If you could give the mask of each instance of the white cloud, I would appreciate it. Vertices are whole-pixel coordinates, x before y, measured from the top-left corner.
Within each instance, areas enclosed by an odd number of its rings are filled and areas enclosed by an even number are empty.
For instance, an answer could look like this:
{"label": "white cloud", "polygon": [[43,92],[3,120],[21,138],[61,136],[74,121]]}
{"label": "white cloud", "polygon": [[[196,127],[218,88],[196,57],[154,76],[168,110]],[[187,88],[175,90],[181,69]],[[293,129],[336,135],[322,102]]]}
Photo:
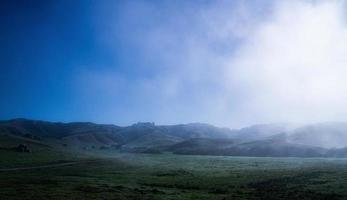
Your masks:
{"label": "white cloud", "polygon": [[[131,89],[122,97],[112,87],[112,78],[106,75],[107,81],[97,81],[98,87],[107,88],[105,94],[114,91],[115,95],[110,95],[109,104],[112,108],[112,99],[121,99],[127,103],[127,98],[131,99],[132,111],[127,115],[135,121],[154,121],[165,124],[170,123],[205,122],[223,126],[238,127],[256,123],[332,121],[336,120],[347,121],[347,78],[347,36],[345,20],[344,2],[340,1],[219,1],[203,4],[189,3],[175,4],[165,2],[157,4],[146,2],[126,4],[117,15],[118,19],[116,28],[110,29],[110,22],[102,35],[102,41],[112,48],[118,49],[117,41],[121,40],[123,45],[136,49],[134,55],[141,65],[136,66],[136,71],[149,73],[150,76],[133,78],[129,75],[122,77],[122,84]],[[96,79],[103,79],[99,72],[95,71]],[[117,70],[113,70],[110,74],[117,74]],[[115,110],[119,110],[114,102]]]}
{"label": "white cloud", "polygon": [[[248,41],[240,48],[235,57],[230,60],[226,84],[232,85],[231,93],[235,90],[244,90],[244,102],[241,106],[238,121],[251,123],[253,121],[265,122],[280,121],[303,122],[328,121],[339,120],[346,121],[347,111],[345,104],[347,100],[347,31],[343,15],[343,4],[339,1],[325,1],[312,3],[307,1],[289,1],[278,5],[271,21],[261,24],[255,32],[250,36]],[[241,113],[251,113],[251,117]]]}

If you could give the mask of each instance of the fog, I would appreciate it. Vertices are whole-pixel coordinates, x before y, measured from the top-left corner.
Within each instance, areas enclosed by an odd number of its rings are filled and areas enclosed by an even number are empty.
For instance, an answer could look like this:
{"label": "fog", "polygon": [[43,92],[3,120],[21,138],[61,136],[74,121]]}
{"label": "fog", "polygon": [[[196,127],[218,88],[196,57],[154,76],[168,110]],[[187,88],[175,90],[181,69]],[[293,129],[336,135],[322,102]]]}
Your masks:
{"label": "fog", "polygon": [[[325,121],[346,120],[347,109],[343,106],[347,99],[347,86],[345,77],[347,60],[346,54],[347,50],[347,36],[344,11],[342,2],[334,1],[327,1],[312,3],[302,2],[285,2],[277,6],[271,20],[259,26],[246,43],[242,45],[237,53],[229,62],[227,83],[234,86],[233,90],[244,90],[245,101],[240,110],[244,113],[252,113],[252,121],[256,121],[260,118],[266,121],[314,122]],[[249,116],[244,116],[247,121]]]}
{"label": "fog", "polygon": [[[125,45],[137,54],[132,58],[136,61],[130,74],[125,75],[111,68],[83,71],[79,74],[78,86],[83,85],[88,89],[79,93],[96,104],[103,104],[103,109],[99,107],[100,114],[92,110],[97,122],[112,119],[114,123],[136,121],[154,121],[160,124],[168,124],[194,122],[205,122],[221,126],[236,128],[259,123],[287,122],[294,123],[310,123],[324,121],[346,121],[347,108],[344,104],[347,100],[347,85],[345,77],[347,70],[347,40],[345,6],[344,1],[270,1],[266,3],[258,1],[249,2],[245,1],[215,1],[203,4],[191,2],[164,2],[157,4],[139,1],[125,3],[116,16],[108,14],[112,11],[112,5],[105,8],[99,8],[103,15],[102,20],[106,22],[100,25],[100,43],[115,52],[119,45]],[[121,120],[114,115],[121,116]]]}

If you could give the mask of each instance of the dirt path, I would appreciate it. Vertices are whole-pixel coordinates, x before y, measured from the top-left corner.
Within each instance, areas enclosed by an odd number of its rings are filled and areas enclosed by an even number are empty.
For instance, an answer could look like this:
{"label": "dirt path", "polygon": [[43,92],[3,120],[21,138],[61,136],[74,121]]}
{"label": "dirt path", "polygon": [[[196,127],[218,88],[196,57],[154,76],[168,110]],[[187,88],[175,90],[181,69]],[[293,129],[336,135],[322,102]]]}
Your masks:
{"label": "dirt path", "polygon": [[18,171],[24,170],[39,169],[52,168],[56,167],[60,167],[74,165],[82,162],[74,161],[76,162],[68,162],[62,163],[50,164],[38,166],[26,167],[22,167],[10,168],[0,169],[0,172]]}

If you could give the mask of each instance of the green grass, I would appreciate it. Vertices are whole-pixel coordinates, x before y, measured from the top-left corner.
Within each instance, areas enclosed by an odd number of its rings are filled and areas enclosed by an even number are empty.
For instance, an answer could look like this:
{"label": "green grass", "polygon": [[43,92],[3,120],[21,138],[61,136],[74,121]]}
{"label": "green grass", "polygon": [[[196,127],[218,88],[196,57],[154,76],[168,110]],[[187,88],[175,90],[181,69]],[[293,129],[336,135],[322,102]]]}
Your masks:
{"label": "green grass", "polygon": [[83,157],[82,156],[77,154],[68,154],[63,152],[50,149],[45,149],[47,150],[38,151],[30,153],[20,153],[12,151],[4,150],[0,150],[0,169],[4,168],[19,167],[23,167],[36,166],[50,164],[54,163],[58,163],[70,161],[74,161],[79,159]]}
{"label": "green grass", "polygon": [[[89,157],[75,157],[65,154],[70,160],[82,161],[76,165],[52,168],[7,172],[0,172],[0,199],[221,199],[347,199],[347,160],[341,159],[312,159],[290,158],[256,158],[212,156],[190,156],[167,154],[135,154],[100,151],[89,158],[94,158],[99,155],[99,159],[88,162],[83,161]],[[60,160],[61,156],[51,157],[51,152],[36,159],[39,161],[30,165],[37,165],[48,162],[55,162],[54,158]],[[18,164],[18,160],[23,155],[7,155],[9,159]],[[34,156],[31,161],[35,161]]]}
{"label": "green grass", "polygon": [[[58,148],[53,148],[45,144],[40,141],[36,141],[28,139],[0,134],[0,168],[18,167],[22,167],[42,165],[52,163],[62,162],[75,160],[84,157],[80,154],[70,152],[68,153],[63,150],[64,149],[58,150]],[[32,152],[30,153],[23,153],[17,152],[13,149],[19,145],[17,144],[26,144]]]}

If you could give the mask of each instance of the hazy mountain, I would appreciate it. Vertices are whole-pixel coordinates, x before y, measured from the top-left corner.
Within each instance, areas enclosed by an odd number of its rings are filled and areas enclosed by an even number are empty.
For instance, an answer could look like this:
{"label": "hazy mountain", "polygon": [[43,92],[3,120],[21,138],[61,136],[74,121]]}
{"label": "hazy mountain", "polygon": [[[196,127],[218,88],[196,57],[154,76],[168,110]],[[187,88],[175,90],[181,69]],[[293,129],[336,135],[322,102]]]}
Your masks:
{"label": "hazy mountain", "polygon": [[185,140],[182,138],[177,137],[165,134],[159,131],[153,131],[155,132],[148,133],[140,136],[135,139],[132,140],[125,144],[124,145],[125,147],[136,148],[142,148],[146,147],[150,148],[157,147],[169,146]]}
{"label": "hazy mountain", "polygon": [[[347,156],[347,123],[341,123],[333,122],[308,125],[293,129],[289,128],[289,124],[270,124],[256,125],[236,130],[232,130],[225,128],[219,128],[211,125],[199,123],[161,126],[157,126],[153,123],[137,123],[130,126],[122,127],[114,125],[96,124],[87,122],[65,123],[48,122],[44,121],[21,119],[13,119],[15,120],[0,121],[0,135],[13,143],[20,141],[24,143],[39,144],[54,147],[58,146],[62,148],[86,150],[101,149],[110,149],[134,152],[155,152],[168,151],[179,154],[220,155],[247,156],[294,156],[303,157],[332,156],[343,157]],[[0,147],[3,146],[4,141],[0,141]]]}
{"label": "hazy mountain", "polygon": [[341,122],[328,122],[322,123],[313,124],[301,127],[289,132],[290,136],[289,138],[291,142],[296,143],[307,145],[317,146],[327,148],[338,148],[347,147],[347,123]]}
{"label": "hazy mountain", "polygon": [[283,123],[275,123],[273,124],[260,124],[247,127],[235,131],[234,138],[241,138],[245,140],[255,140],[264,139],[271,136],[285,132],[286,132],[291,129],[291,125]]}
{"label": "hazy mountain", "polygon": [[219,128],[205,124],[193,124],[165,126],[157,126],[153,123],[138,123],[125,127],[121,127],[113,125],[96,124],[87,122],[67,123],[58,123],[35,120],[19,119],[13,119],[15,120],[0,121],[0,133],[25,137],[38,140],[55,140],[64,145],[79,148],[83,147],[90,148],[97,148],[103,146],[121,146],[129,148],[167,146],[180,142],[186,139],[203,137],[212,138],[227,138],[232,132],[228,129]]}
{"label": "hazy mountain", "polygon": [[327,150],[319,147],[297,144],[288,142],[285,134],[281,134],[262,140],[257,140],[249,142],[241,142],[241,141],[226,139],[228,140],[202,139],[195,139],[188,141],[183,142],[175,145],[171,148],[174,153],[182,154],[205,155],[219,155],[242,156],[256,156],[287,157],[291,156],[302,157],[309,157],[326,156]]}
{"label": "hazy mountain", "polygon": [[213,126],[208,124],[200,123],[192,123],[188,124],[184,124],[167,126],[160,126],[159,128],[167,134],[173,136],[186,139],[193,138],[227,138],[232,137],[235,132],[234,131],[227,128],[221,128]]}
{"label": "hazy mountain", "polygon": [[238,143],[239,141],[231,139],[201,138],[192,138],[179,143],[175,144],[168,148],[169,151],[180,154],[189,154],[210,155],[222,155],[224,150],[228,148],[232,147]]}

